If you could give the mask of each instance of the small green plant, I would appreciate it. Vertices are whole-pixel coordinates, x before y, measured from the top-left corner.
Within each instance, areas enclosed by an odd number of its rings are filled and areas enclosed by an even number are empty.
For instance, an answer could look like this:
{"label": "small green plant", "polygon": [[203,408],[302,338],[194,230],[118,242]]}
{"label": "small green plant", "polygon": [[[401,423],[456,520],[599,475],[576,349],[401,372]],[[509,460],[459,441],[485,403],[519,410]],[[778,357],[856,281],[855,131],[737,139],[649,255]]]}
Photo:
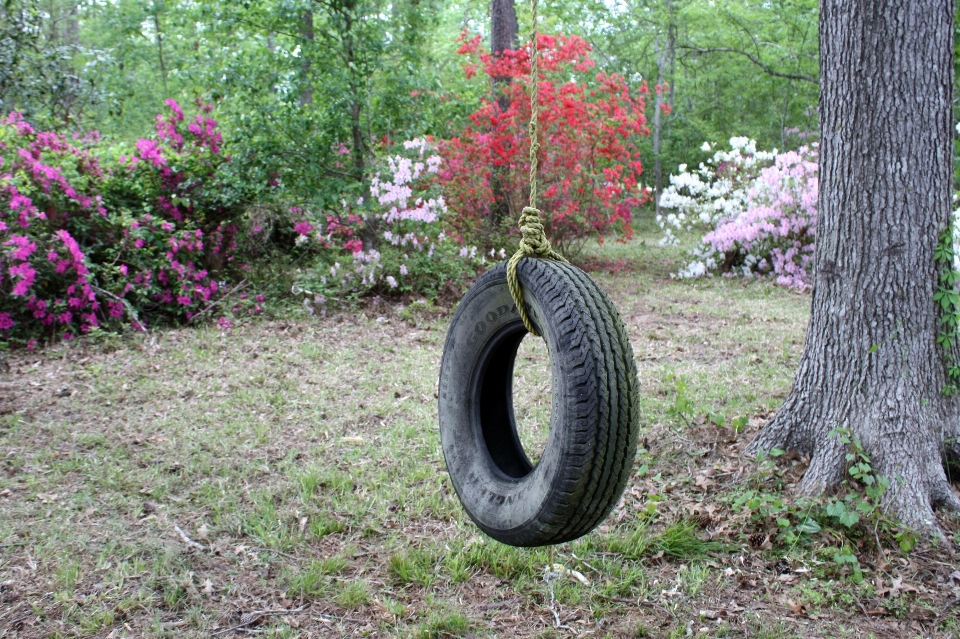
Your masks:
{"label": "small green plant", "polygon": [[343,522],[339,520],[330,518],[324,515],[322,515],[311,520],[309,526],[310,534],[317,538],[321,538],[327,535],[342,532],[345,527]]}
{"label": "small green plant", "polygon": [[828,556],[839,569],[852,568],[853,578],[858,584],[862,579],[862,573],[854,548],[862,547],[863,541],[886,539],[896,544],[905,553],[916,545],[917,539],[915,533],[900,528],[896,522],[883,514],[880,509],[881,498],[890,486],[889,480],[875,472],[868,456],[855,434],[848,429],[836,429],[830,434],[846,447],[847,478],[842,481],[840,493],[829,497],[803,497],[789,503],[780,496],[783,486],[783,479],[774,461],[785,453],[776,449],[770,451],[769,457],[761,458],[751,478],[750,487],[738,494],[731,502],[732,511],[748,510],[753,523],[768,532],[770,523],[776,523],[775,541],[788,547],[811,543],[823,529],[829,529],[840,542],[840,548],[833,548]]}
{"label": "small green plant", "polygon": [[347,609],[354,609],[360,607],[369,603],[369,597],[368,584],[366,580],[356,580],[345,583],[341,583],[339,591],[334,598],[335,602],[341,607]]}
{"label": "small green plant", "polygon": [[73,591],[81,575],[81,569],[80,564],[72,560],[65,560],[57,569],[55,573],[55,582],[65,591]]}
{"label": "small green plant", "polygon": [[746,416],[740,416],[730,420],[730,425],[736,434],[740,434],[748,423],[750,419]]}
{"label": "small green plant", "polygon": [[415,549],[395,554],[390,557],[390,570],[400,584],[415,584],[423,586],[429,586],[435,581],[434,560],[430,554],[422,550]]}
{"label": "small green plant", "polygon": [[848,429],[836,429],[830,433],[849,449],[846,455],[846,460],[849,465],[847,470],[850,480],[843,480],[843,485],[850,489],[841,497],[833,497],[826,502],[825,513],[846,529],[850,529],[860,522],[862,517],[872,520],[881,517],[878,508],[880,499],[889,487],[889,481],[886,477],[875,475],[869,457],[864,450],[858,437]]}
{"label": "small green plant", "polygon": [[467,636],[471,629],[471,625],[469,619],[459,612],[436,611],[432,613],[420,627],[416,637],[423,639],[436,639]]}
{"label": "small green plant", "polygon": [[667,409],[667,414],[673,417],[678,418],[689,426],[694,414],[694,408],[693,403],[688,394],[688,387],[686,381],[683,377],[675,377],[672,379],[674,386],[674,390],[673,403]]}
{"label": "small green plant", "polygon": [[641,522],[629,537],[616,536],[609,540],[608,551],[619,553],[629,558],[635,559],[660,553],[679,559],[688,560],[705,558],[709,553],[722,550],[724,545],[715,541],[701,539],[697,536],[698,528],[695,522],[688,520],[680,520],[669,525],[661,531],[654,533],[649,532],[649,522]]}

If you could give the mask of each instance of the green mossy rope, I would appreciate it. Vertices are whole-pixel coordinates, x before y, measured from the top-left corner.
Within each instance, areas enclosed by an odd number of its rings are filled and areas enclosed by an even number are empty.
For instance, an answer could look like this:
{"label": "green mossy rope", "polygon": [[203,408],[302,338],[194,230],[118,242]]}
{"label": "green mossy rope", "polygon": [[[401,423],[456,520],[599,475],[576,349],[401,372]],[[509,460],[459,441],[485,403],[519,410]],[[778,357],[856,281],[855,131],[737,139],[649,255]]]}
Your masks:
{"label": "green mossy rope", "polygon": [[524,324],[528,331],[539,337],[540,335],[533,326],[524,304],[521,286],[517,274],[517,265],[523,257],[533,257],[567,261],[561,254],[554,250],[545,235],[543,225],[540,218],[541,212],[537,207],[538,183],[537,179],[539,142],[538,133],[539,107],[538,69],[539,55],[537,40],[537,0],[532,1],[531,66],[531,117],[529,126],[530,148],[530,205],[523,208],[519,221],[519,226],[522,236],[518,250],[511,258],[507,266],[507,279],[509,290]]}

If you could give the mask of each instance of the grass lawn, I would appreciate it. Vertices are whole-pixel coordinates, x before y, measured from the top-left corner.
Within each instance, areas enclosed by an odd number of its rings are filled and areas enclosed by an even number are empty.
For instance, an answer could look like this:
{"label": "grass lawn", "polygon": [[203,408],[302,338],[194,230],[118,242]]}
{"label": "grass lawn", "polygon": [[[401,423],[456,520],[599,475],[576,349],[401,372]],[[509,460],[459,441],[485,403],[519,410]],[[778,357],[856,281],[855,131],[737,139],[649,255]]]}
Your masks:
{"label": "grass lawn", "polygon": [[[678,250],[657,248],[653,232],[627,245],[607,244],[585,263],[619,306],[634,347],[643,395],[641,450],[623,500],[597,532],[557,548],[552,560],[567,570],[556,582],[544,579],[549,551],[510,548],[485,538],[464,515],[446,476],[437,427],[436,376],[449,314],[426,304],[369,304],[360,312],[253,322],[224,333],[213,327],[155,332],[145,336],[86,340],[9,356],[10,371],[0,376],[0,637],[506,637],[960,637],[960,572],[949,541],[902,555],[826,528],[797,543],[782,543],[776,519],[758,504],[789,496],[805,462],[787,455],[758,463],[741,450],[787,394],[802,345],[810,298],[759,282],[725,279],[679,282],[668,277],[684,257]],[[530,337],[522,344],[516,376],[519,419],[530,450],[542,443],[549,418],[550,386],[539,377],[547,367],[543,346]],[[854,549],[856,560],[843,560],[843,547]]]}

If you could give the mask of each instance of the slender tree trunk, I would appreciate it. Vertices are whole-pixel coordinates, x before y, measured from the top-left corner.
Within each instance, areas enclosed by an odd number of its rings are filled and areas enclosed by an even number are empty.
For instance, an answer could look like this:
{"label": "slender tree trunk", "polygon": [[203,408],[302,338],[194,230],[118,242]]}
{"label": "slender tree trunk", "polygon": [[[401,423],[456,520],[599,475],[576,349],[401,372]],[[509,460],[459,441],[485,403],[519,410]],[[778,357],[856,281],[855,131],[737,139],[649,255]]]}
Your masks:
{"label": "slender tree trunk", "polygon": [[159,18],[159,13],[160,9],[154,2],[153,12],[152,16],[156,34],[156,38],[158,53],[158,58],[161,74],[162,84],[165,96],[169,98],[167,83],[167,71],[164,58],[163,47],[163,36]]}
{"label": "slender tree trunk", "polygon": [[663,75],[663,60],[660,49],[660,39],[658,35],[654,42],[654,51],[657,63],[657,80],[654,110],[652,137],[652,148],[654,159],[654,191],[655,213],[659,221],[661,213],[660,201],[663,185],[663,176],[661,156],[661,128],[662,104],[660,95],[664,80]]}
{"label": "slender tree trunk", "polygon": [[781,149],[786,149],[786,120],[788,111],[790,95],[789,91],[785,91],[783,106],[781,113],[781,125],[780,129],[781,139]]}
{"label": "slender tree trunk", "polygon": [[[315,37],[314,24],[314,15],[312,10],[308,9],[301,14],[299,29],[300,34],[304,41],[304,45],[301,49],[302,61],[301,65],[302,69],[303,77],[301,88],[300,105],[305,106],[313,103],[314,96],[314,92],[311,75],[311,57],[313,54],[313,45]],[[271,34],[268,41],[272,45],[272,41],[273,35]]]}
{"label": "slender tree trunk", "polygon": [[65,123],[73,116],[80,116],[75,110],[77,106],[77,99],[81,89],[80,84],[80,79],[74,67],[73,58],[79,51],[79,31],[78,8],[77,4],[72,3],[67,10],[66,24],[63,33],[64,43],[68,46],[71,55],[70,60],[61,62],[64,67],[63,74],[65,84],[63,109]]}
{"label": "slender tree trunk", "polygon": [[[518,42],[518,24],[515,9],[514,0],[491,0],[491,53],[496,57],[500,57],[504,51],[516,49]],[[493,77],[493,89],[501,110],[506,110],[510,104],[509,98],[503,90],[510,82],[510,77]]]}
{"label": "slender tree trunk", "polygon": [[352,143],[352,156],[357,179],[363,182],[365,175],[365,144],[362,125],[362,119],[364,100],[363,79],[356,70],[356,65],[352,31],[353,25],[353,19],[349,13],[345,13],[345,26],[343,38],[344,46],[344,56],[347,62],[349,76],[350,106],[350,120]]}
{"label": "slender tree trunk", "polygon": [[821,116],[820,184],[815,286],[806,341],[791,395],[751,445],[751,450],[790,449],[812,457],[799,489],[814,494],[838,485],[846,471],[845,449],[834,433],[845,428],[858,437],[876,473],[891,480],[881,506],[905,523],[916,528],[937,528],[933,507],[960,508],[945,471],[945,464],[960,459],[956,438],[960,432],[959,401],[942,393],[947,383],[943,352],[935,340],[941,325],[933,298],[939,277],[933,254],[940,234],[951,223],[952,133],[953,7],[951,0],[820,0]]}
{"label": "slender tree trunk", "polygon": [[673,107],[674,99],[674,89],[673,82],[675,65],[676,29],[672,0],[664,0],[664,6],[668,16],[666,33],[663,43],[659,34],[656,38],[654,44],[654,50],[657,68],[657,85],[658,89],[654,108],[653,137],[652,141],[654,158],[654,191],[655,213],[658,218],[661,214],[660,199],[663,187],[662,144],[664,110],[663,105],[667,104],[668,110]]}
{"label": "slender tree trunk", "polygon": [[[517,45],[518,28],[514,0],[491,0],[491,53],[498,58],[504,51],[515,49]],[[505,188],[507,167],[494,165],[491,175],[491,186],[493,201],[490,212],[490,222],[495,227],[510,215],[509,199]],[[505,112],[511,107],[508,91],[511,80],[509,77],[493,77],[492,82],[492,91],[500,112]]]}

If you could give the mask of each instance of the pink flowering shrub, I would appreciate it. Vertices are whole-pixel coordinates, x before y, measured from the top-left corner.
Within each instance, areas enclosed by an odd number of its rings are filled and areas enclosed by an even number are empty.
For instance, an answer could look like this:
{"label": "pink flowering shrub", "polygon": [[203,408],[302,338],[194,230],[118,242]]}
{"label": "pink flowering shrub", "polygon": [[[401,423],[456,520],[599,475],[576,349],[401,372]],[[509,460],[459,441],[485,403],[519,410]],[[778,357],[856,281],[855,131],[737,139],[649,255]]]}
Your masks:
{"label": "pink flowering shrub", "polygon": [[371,181],[369,198],[359,198],[353,206],[343,199],[341,211],[324,213],[321,220],[301,223],[313,233],[301,235],[297,242],[302,245],[309,242],[323,250],[314,267],[300,277],[296,286],[304,291],[308,308],[330,299],[354,299],[362,295],[416,293],[432,297],[445,289],[457,291],[488,258],[475,247],[464,246],[462,238],[445,226],[448,210],[436,178],[443,161],[426,138],[405,141],[397,152],[386,157]]}
{"label": "pink flowering shrub", "polygon": [[665,242],[674,243],[673,228],[690,230],[694,226],[707,229],[694,253],[697,259],[678,273],[678,277],[697,277],[719,272],[727,275],[764,276],[773,278],[778,285],[798,290],[809,290],[812,280],[817,214],[818,172],[816,148],[802,147],[796,151],[784,152],[756,153],[751,142],[743,138],[731,139],[732,152],[718,151],[712,162],[701,165],[699,172],[671,176],[672,188],[665,190],[661,200],[661,208],[674,211],[659,219],[666,232]]}
{"label": "pink flowering shrub", "polygon": [[202,105],[196,117],[187,124],[180,106],[169,100],[170,114],[157,117],[157,136],[139,140],[129,149],[107,148],[96,134],[72,140],[59,133],[37,131],[15,113],[0,120],[0,340],[33,345],[37,340],[68,339],[97,328],[119,328],[129,323],[140,330],[147,322],[188,320],[215,300],[221,289],[216,277],[225,278],[232,267],[242,192],[226,183],[219,171],[230,160],[219,152],[222,140],[208,106]]}

